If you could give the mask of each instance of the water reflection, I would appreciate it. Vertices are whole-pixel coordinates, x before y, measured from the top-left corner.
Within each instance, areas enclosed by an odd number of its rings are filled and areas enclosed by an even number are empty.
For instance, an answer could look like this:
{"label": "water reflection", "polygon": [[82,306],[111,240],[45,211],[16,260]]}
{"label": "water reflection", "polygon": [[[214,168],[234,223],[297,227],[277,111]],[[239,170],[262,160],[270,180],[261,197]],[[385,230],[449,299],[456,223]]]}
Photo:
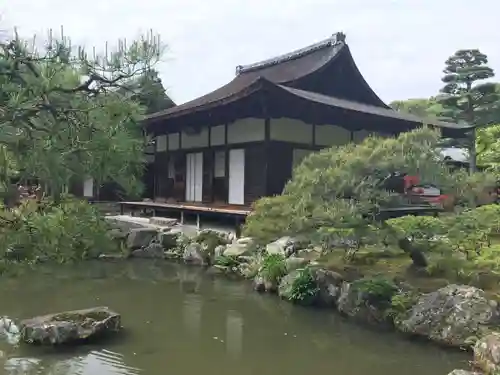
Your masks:
{"label": "water reflection", "polygon": [[326,311],[313,311],[293,306],[274,297],[254,293],[249,284],[206,275],[201,269],[150,262],[127,262],[112,264],[97,263],[78,267],[28,275],[12,282],[0,284],[0,315],[23,318],[54,311],[61,311],[98,305],[107,305],[121,313],[127,334],[97,345],[80,347],[63,351],[37,347],[13,346],[0,339],[0,375],[136,375],[140,372],[149,375],[225,374],[242,375],[250,374],[271,375],[285,373],[289,375],[302,375],[308,372],[323,372],[326,367],[337,373],[347,373],[351,375],[399,375],[402,367],[407,375],[444,375],[454,368],[465,367],[467,356],[429,346],[415,344],[394,335],[377,333],[353,325]]}
{"label": "water reflection", "polygon": [[140,371],[139,369],[129,366],[124,363],[123,355],[105,349],[97,351],[92,351],[85,355],[76,355],[65,358],[58,358],[60,357],[40,359],[36,358],[18,357],[9,358],[4,364],[5,374],[12,375],[93,375],[103,374],[110,375],[137,375]]}
{"label": "water reflection", "polygon": [[39,359],[33,358],[17,358],[13,357],[15,358],[10,358],[6,360],[4,365],[5,373],[9,375],[19,375],[21,374],[26,375],[37,374],[39,369],[39,365],[43,362]]}
{"label": "water reflection", "polygon": [[239,358],[242,352],[243,338],[243,317],[238,311],[228,310],[226,318],[226,349],[229,354],[235,359]]}
{"label": "water reflection", "polygon": [[183,309],[183,317],[184,325],[186,329],[191,335],[195,337],[199,336],[201,329],[202,305],[202,300],[200,296],[195,294],[187,294],[184,296]]}

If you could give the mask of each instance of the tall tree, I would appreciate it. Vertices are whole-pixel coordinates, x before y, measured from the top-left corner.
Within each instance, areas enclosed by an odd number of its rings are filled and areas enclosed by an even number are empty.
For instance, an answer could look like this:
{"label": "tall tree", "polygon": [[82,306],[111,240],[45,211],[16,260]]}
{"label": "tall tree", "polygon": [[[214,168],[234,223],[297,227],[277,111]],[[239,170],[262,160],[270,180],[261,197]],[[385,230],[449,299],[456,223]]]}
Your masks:
{"label": "tall tree", "polygon": [[394,109],[398,111],[409,113],[421,117],[439,117],[442,110],[441,105],[437,102],[435,98],[432,97],[428,99],[424,98],[418,98],[403,100],[397,100],[390,103],[390,106]]}
{"label": "tall tree", "polygon": [[[131,193],[140,186],[139,177],[142,173],[144,140],[138,124],[144,115],[140,105],[120,92],[121,87],[150,69],[160,56],[162,48],[157,37],[151,34],[131,44],[120,42],[117,49],[104,55],[91,57],[81,48],[75,50],[66,38],[47,38],[43,51],[36,49],[17,36],[0,44],[0,145],[11,165],[15,165],[22,178],[37,178],[48,187],[56,200],[72,178],[91,177],[99,183],[103,181],[114,181]],[[5,178],[1,183],[6,184]]]}
{"label": "tall tree", "polygon": [[470,124],[479,125],[486,125],[489,113],[491,112],[492,108],[499,99],[499,95],[496,89],[496,84],[489,82],[483,83],[484,80],[494,77],[494,70],[488,66],[488,57],[477,49],[467,49],[465,50],[460,50],[446,60],[445,65],[443,81],[445,85],[441,90],[441,95],[436,97],[443,108],[442,115],[447,118],[456,121],[464,121]]}
{"label": "tall tree", "polygon": [[175,106],[175,103],[168,96],[157,71],[153,68],[143,72],[140,76],[133,80],[126,88],[128,89],[132,99],[138,102],[145,107],[146,114],[157,112]]}
{"label": "tall tree", "polygon": [[[442,80],[445,84],[441,90],[441,94],[437,98],[443,108],[442,117],[458,122],[466,122],[469,124],[479,126],[488,124],[488,118],[499,98],[495,83],[482,82],[495,76],[493,69],[488,66],[488,57],[477,49],[466,49],[464,50],[459,50],[445,61],[444,75]],[[471,130],[467,144],[470,155],[470,168],[473,172],[476,167],[476,139],[475,130]]]}

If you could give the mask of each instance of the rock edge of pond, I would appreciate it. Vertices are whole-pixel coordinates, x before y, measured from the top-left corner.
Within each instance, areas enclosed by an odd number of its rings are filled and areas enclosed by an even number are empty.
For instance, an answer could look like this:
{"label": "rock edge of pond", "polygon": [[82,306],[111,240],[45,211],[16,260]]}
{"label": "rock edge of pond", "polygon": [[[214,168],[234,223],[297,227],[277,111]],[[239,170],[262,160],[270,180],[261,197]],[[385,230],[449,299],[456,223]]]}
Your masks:
{"label": "rock edge of pond", "polygon": [[[454,370],[450,375],[494,374],[500,371],[500,308],[497,301],[488,298],[484,291],[473,286],[451,284],[430,293],[422,294],[403,282],[389,282],[383,279],[365,278],[347,280],[342,274],[322,268],[316,261],[320,255],[318,249],[306,247],[293,237],[283,237],[262,248],[257,247],[252,238],[236,238],[231,234],[213,230],[202,230],[188,237],[174,219],[169,221],[167,226],[130,226],[130,221],[123,222],[113,217],[114,230],[113,235],[124,243],[129,252],[126,256],[101,254],[100,260],[116,261],[133,258],[162,259],[203,267],[210,273],[223,275],[227,277],[252,280],[255,292],[276,294],[282,299],[297,304],[330,309],[355,322],[383,329],[392,329],[411,337],[419,337],[441,345],[468,350],[472,348],[474,353],[473,370]],[[282,260],[283,264],[264,264],[270,255]]]}

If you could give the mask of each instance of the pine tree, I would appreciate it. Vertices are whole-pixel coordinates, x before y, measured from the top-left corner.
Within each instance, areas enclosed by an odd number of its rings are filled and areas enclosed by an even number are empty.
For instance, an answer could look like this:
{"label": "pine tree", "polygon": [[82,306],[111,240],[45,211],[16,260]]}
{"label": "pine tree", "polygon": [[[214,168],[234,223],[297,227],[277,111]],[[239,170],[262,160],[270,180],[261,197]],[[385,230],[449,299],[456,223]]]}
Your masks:
{"label": "pine tree", "polygon": [[140,103],[145,109],[146,114],[154,113],[175,106],[175,103],[168,96],[157,71],[154,69],[149,69],[142,74],[127,85],[126,85],[125,89],[129,91],[132,99]]}
{"label": "pine tree", "polygon": [[2,152],[0,163],[3,171],[0,175],[0,185],[7,186],[9,170],[16,169],[20,178],[36,178],[51,191],[56,201],[65,187],[74,178],[91,177],[97,182],[114,181],[128,192],[138,192],[141,185],[139,181],[144,165],[143,157],[144,139],[139,124],[143,117],[144,110],[137,102],[120,93],[120,87],[140,76],[159,60],[161,49],[158,38],[150,35],[128,45],[124,41],[120,42],[117,49],[101,55],[90,56],[82,49],[73,48],[66,37],[54,38],[49,34],[43,50],[38,50],[17,36],[0,43],[0,145]]}
{"label": "pine tree", "polygon": [[494,70],[488,66],[488,57],[477,49],[458,50],[454,55],[448,58],[445,63],[444,76],[442,80],[446,85],[440,90],[442,94],[437,98],[439,102],[443,107],[442,116],[448,119],[458,122],[464,121],[473,125],[487,125],[487,120],[494,105],[498,102],[500,98],[494,83],[479,83],[485,80],[494,77]]}

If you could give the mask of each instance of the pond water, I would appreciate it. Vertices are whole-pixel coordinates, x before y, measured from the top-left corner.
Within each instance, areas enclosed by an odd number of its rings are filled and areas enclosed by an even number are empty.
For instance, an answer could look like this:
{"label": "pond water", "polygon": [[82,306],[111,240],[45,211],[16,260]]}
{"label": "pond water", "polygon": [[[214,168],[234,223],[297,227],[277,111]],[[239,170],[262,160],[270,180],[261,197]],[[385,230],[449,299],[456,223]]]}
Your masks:
{"label": "pond water", "polygon": [[0,284],[0,314],[15,318],[25,318],[47,313],[105,305],[121,313],[125,330],[123,334],[105,342],[65,350],[26,346],[14,347],[5,342],[0,342],[0,374],[81,375],[143,374],[148,375],[183,375],[202,374],[261,375],[322,373],[358,375],[445,375],[454,368],[466,368],[469,356],[463,353],[441,349],[432,345],[409,341],[395,334],[375,332],[355,325],[328,311],[302,308],[280,301],[277,297],[258,294],[252,291],[250,284],[207,275],[202,270],[171,264],[134,261],[121,263],[88,263],[78,266],[41,269],[15,279],[2,280]]}

